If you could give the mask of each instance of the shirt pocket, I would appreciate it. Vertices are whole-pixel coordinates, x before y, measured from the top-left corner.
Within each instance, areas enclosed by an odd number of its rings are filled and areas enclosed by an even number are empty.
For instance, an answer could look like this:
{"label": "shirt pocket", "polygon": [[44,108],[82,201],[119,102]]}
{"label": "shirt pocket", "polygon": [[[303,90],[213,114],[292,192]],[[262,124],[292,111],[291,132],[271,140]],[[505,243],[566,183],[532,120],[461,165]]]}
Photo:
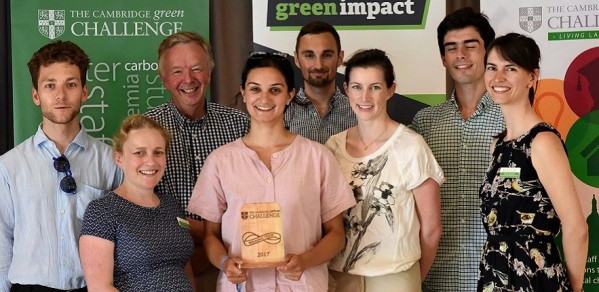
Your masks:
{"label": "shirt pocket", "polygon": [[80,183],[78,183],[77,187],[78,189],[76,194],[76,214],[78,218],[82,220],[86,209],[89,203],[94,200],[103,197],[108,194],[109,191],[95,188],[91,186]]}

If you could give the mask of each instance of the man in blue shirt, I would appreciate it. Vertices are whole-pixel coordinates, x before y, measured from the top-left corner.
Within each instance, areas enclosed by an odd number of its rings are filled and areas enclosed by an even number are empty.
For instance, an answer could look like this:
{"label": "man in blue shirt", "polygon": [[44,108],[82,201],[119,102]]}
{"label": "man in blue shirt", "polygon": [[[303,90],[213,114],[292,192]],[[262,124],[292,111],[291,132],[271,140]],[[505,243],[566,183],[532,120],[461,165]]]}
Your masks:
{"label": "man in blue shirt", "polygon": [[78,242],[82,218],[87,205],[91,200],[101,197],[118,186],[122,179],[122,173],[112,161],[112,151],[109,146],[89,136],[79,122],[80,105],[88,99],[88,90],[85,83],[89,59],[83,50],[71,42],[57,41],[46,45],[37,51],[28,63],[33,85],[32,94],[33,102],[40,107],[43,117],[37,133],[0,157],[0,292],[29,291],[87,291],[78,251]]}

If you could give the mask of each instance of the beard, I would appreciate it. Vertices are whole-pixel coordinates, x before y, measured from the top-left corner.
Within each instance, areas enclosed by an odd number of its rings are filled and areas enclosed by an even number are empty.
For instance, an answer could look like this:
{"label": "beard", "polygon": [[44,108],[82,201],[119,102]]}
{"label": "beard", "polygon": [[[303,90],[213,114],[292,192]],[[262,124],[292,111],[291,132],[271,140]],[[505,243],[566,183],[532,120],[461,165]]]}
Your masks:
{"label": "beard", "polygon": [[[331,77],[329,76],[331,75],[327,74],[323,77],[312,77],[309,73],[308,75],[306,79],[305,77],[305,82],[310,85],[314,87],[324,87],[330,85],[330,84],[335,82],[335,76]],[[328,73],[328,71],[326,70],[322,70],[325,72],[323,73]],[[313,71],[310,73],[315,72],[321,73],[317,71]]]}
{"label": "beard", "polygon": [[70,123],[78,117],[79,111],[74,109],[70,112],[66,113],[62,115],[58,115],[50,109],[46,108],[42,108],[42,111],[43,117],[55,124],[68,124]]}

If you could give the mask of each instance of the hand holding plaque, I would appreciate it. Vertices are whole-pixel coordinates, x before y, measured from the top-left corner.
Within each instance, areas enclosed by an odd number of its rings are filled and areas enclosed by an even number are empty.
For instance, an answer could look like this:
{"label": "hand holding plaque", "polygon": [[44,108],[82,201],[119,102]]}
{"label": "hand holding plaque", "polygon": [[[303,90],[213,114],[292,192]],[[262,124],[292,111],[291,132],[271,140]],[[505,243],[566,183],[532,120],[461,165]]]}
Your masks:
{"label": "hand holding plaque", "polygon": [[260,268],[275,267],[285,265],[285,256],[283,236],[283,228],[281,208],[278,203],[272,202],[267,203],[258,203],[244,204],[240,210],[241,218],[241,237],[242,241],[241,248],[241,254],[243,261],[240,268]]}

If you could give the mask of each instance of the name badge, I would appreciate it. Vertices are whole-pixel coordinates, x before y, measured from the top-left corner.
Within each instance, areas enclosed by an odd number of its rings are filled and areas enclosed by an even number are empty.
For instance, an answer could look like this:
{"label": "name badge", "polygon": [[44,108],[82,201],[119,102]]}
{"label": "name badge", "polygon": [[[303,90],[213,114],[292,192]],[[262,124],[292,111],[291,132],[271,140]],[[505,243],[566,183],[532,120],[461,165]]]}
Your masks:
{"label": "name badge", "polygon": [[180,226],[189,230],[190,230],[190,225],[189,221],[179,217],[177,217],[177,219],[179,226]]}
{"label": "name badge", "polygon": [[517,167],[501,167],[499,171],[499,176],[503,178],[520,178],[520,174],[521,168]]}

